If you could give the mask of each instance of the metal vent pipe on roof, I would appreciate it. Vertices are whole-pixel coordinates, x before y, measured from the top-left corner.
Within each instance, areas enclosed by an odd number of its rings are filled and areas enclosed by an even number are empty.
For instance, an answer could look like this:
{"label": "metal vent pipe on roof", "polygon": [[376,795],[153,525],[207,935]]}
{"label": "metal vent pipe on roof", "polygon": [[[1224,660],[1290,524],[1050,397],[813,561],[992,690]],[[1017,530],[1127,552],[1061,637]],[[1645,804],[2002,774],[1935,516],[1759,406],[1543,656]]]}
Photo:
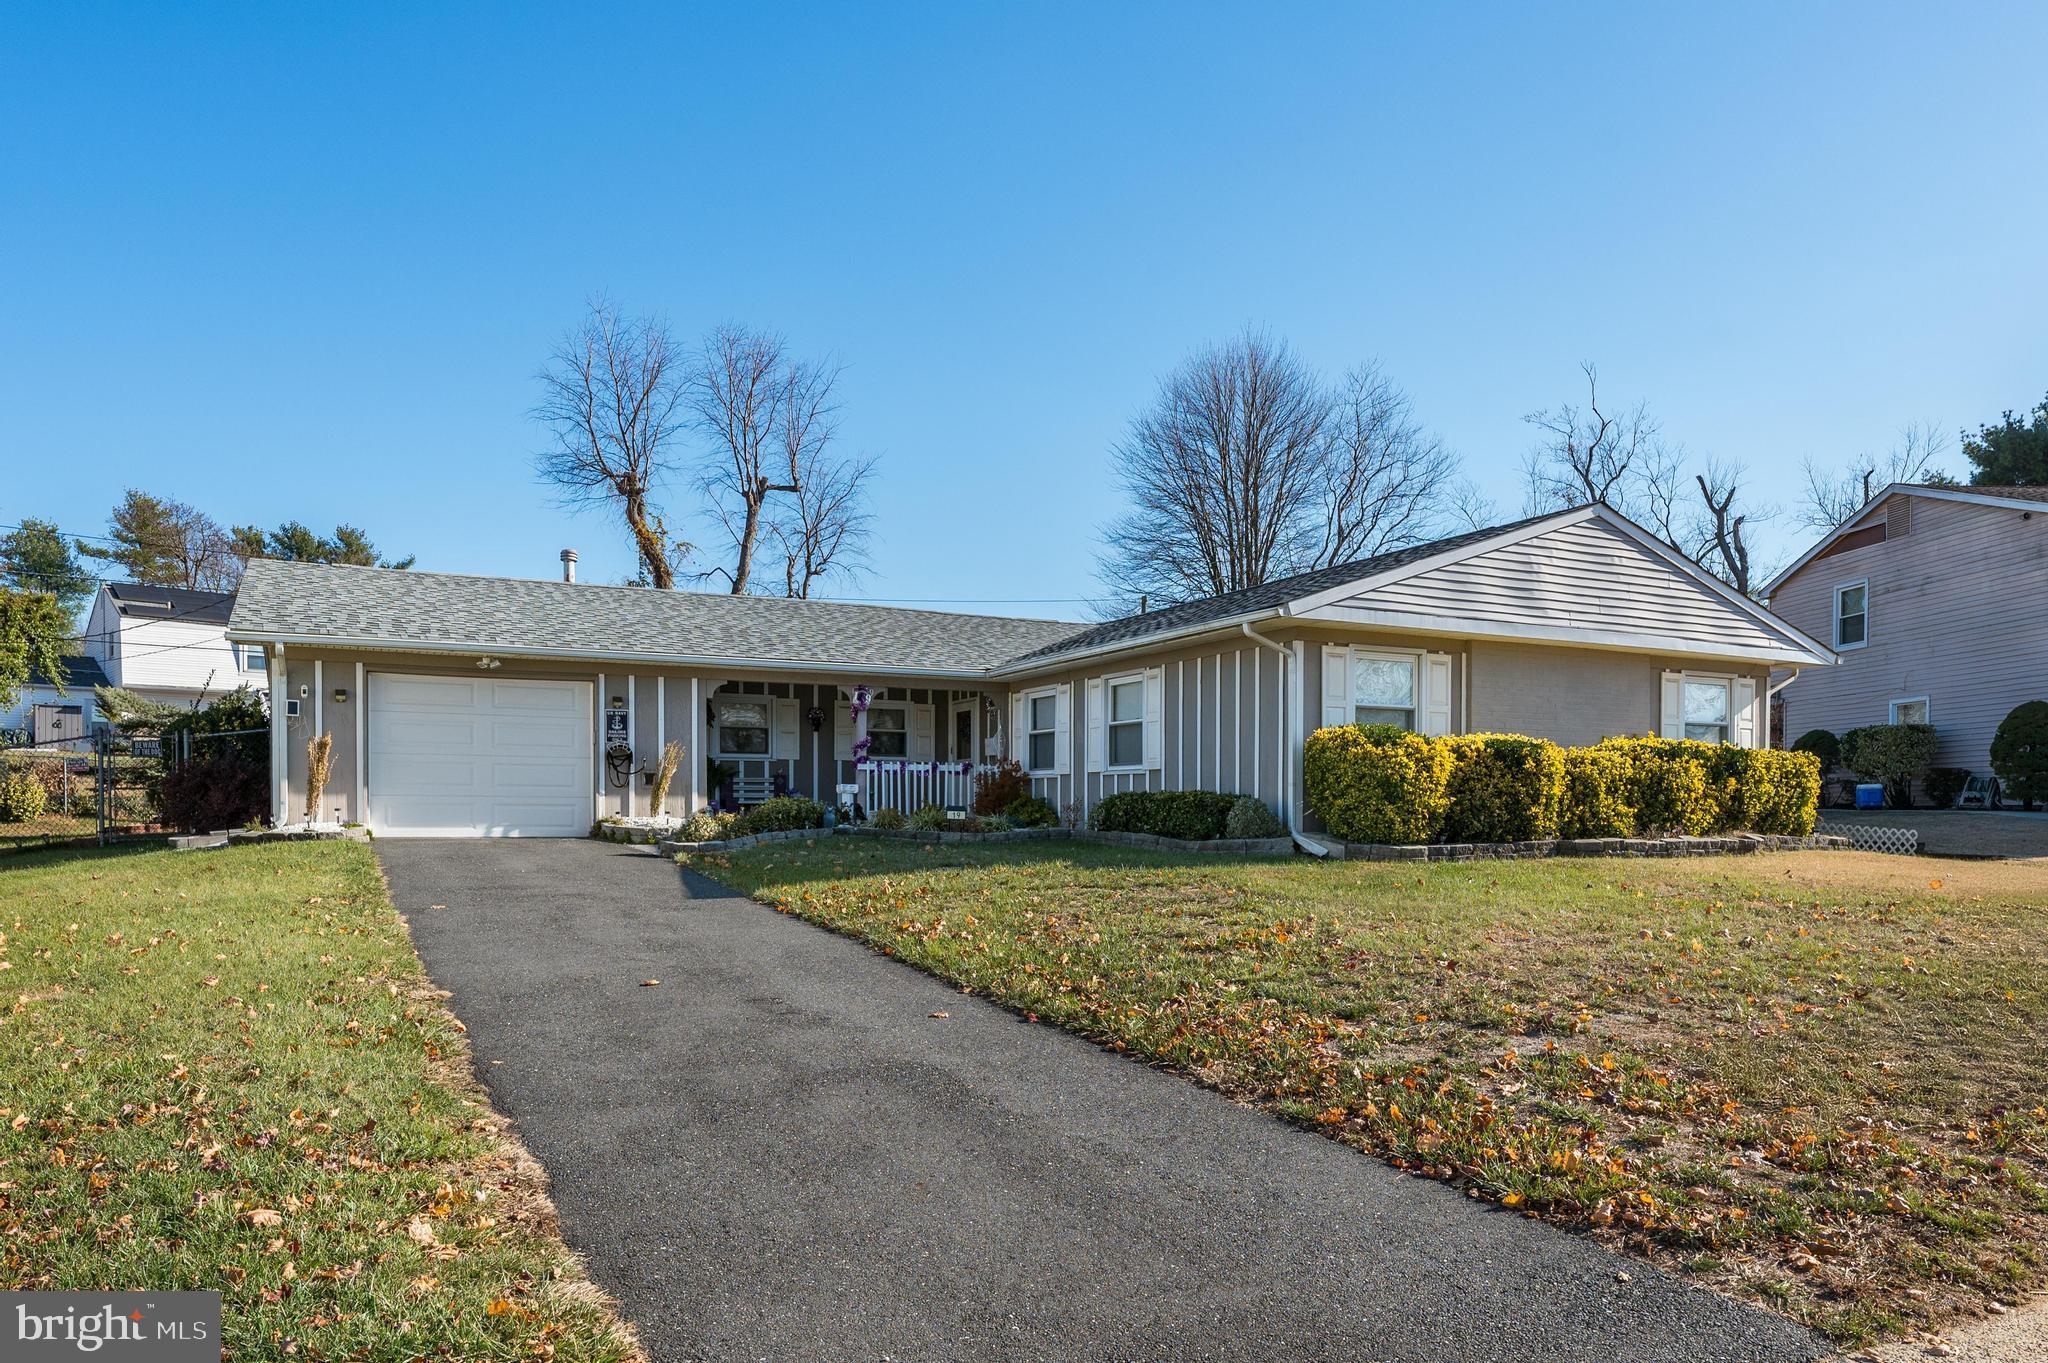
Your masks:
{"label": "metal vent pipe on roof", "polygon": [[562,570],[563,580],[568,583],[576,582],[576,566],[578,559],[577,551],[572,548],[564,548],[560,553],[559,557],[562,564]]}

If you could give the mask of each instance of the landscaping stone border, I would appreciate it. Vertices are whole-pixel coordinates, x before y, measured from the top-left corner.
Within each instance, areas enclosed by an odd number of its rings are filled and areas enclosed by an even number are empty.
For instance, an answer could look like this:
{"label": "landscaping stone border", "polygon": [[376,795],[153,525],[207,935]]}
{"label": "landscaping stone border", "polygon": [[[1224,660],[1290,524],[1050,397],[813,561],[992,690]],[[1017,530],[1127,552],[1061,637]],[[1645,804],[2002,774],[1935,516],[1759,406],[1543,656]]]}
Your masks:
{"label": "landscaping stone border", "polygon": [[339,829],[230,830],[227,834],[227,844],[238,845],[283,842],[333,841],[345,840],[367,843],[371,842],[371,835],[367,829],[359,827],[347,827]]}
{"label": "landscaping stone border", "polygon": [[1295,850],[1292,838],[1187,841],[1137,833],[1101,832],[1060,827],[1015,829],[977,832],[944,830],[882,829],[860,826],[760,834],[725,840],[694,843],[662,841],[658,848],[664,856],[689,853],[733,851],[769,842],[837,835],[925,842],[968,842],[1001,843],[1041,841],[1077,841],[1167,851],[1233,855],[1272,856],[1290,855]]}
{"label": "landscaping stone border", "polygon": [[1803,836],[1740,833],[1694,837],[1553,839],[1503,843],[1394,845],[1349,843],[1337,845],[1346,859],[1370,861],[1451,861],[1539,859],[1555,857],[1678,857],[1800,850],[1844,850],[1852,847],[1848,838],[1825,834]]}
{"label": "landscaping stone border", "polygon": [[594,836],[602,840],[625,845],[658,845],[680,830],[680,823],[666,828],[609,822],[598,822],[593,829]]}

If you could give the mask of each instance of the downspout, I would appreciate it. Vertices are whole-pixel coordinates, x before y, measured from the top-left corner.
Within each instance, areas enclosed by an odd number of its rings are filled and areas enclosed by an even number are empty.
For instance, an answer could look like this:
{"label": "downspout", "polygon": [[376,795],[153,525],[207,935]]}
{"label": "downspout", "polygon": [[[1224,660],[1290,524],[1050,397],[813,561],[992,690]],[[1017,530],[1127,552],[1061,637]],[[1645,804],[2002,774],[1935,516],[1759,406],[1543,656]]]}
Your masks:
{"label": "downspout", "polygon": [[1772,746],[1771,719],[1771,701],[1782,691],[1798,679],[1802,669],[1793,666],[1785,680],[1775,685],[1768,686],[1765,693],[1764,722],[1764,738],[1763,747],[1768,748]]}
{"label": "downspout", "polygon": [[[1298,759],[1294,753],[1295,746],[1290,736],[1283,739],[1280,752],[1283,787],[1287,792],[1288,830],[1297,845],[1316,857],[1328,857],[1331,849],[1304,834],[1300,826],[1300,811],[1296,802],[1292,799],[1291,762]],[[1289,666],[1294,658],[1291,650],[1254,630],[1250,623],[1241,623],[1241,631],[1246,638],[1277,653],[1282,659],[1279,681],[1281,697],[1288,697]],[[1299,721],[1292,703],[1287,706],[1289,728],[1298,726]]]}

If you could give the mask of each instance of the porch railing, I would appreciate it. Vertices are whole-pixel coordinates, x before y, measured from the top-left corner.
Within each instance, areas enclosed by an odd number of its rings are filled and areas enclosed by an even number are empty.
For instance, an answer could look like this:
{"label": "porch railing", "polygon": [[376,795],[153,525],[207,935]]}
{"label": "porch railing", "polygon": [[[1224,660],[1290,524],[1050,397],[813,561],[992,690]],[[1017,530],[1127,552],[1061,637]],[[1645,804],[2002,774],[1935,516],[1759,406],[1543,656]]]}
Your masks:
{"label": "porch railing", "polygon": [[909,813],[933,803],[945,808],[966,808],[972,805],[976,778],[990,767],[967,761],[922,762],[899,759],[863,759],[854,765],[860,805],[868,813],[887,808]]}

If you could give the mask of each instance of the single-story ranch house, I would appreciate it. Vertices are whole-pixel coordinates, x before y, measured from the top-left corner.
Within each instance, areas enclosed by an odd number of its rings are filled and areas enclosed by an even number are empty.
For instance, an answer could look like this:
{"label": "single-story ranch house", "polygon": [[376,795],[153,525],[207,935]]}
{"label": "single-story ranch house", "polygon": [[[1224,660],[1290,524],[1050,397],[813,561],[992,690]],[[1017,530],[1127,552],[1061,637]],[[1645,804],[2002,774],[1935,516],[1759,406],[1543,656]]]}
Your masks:
{"label": "single-story ranch house", "polygon": [[1224,595],[1092,625],[785,599],[502,578],[252,560],[235,603],[229,639],[267,650],[273,687],[274,813],[303,819],[309,737],[333,734],[332,772],[316,818],[361,822],[382,836],[581,835],[605,815],[650,815],[652,765],[669,740],[687,751],[662,814],[701,810],[712,797],[708,762],[724,764],[721,789],[756,797],[780,789],[833,802],[839,787],[853,786],[864,809],[968,804],[976,767],[1006,754],[1025,764],[1037,794],[1080,817],[1106,794],[1135,789],[1206,789],[1258,795],[1312,848],[1317,824],[1303,809],[1301,759],[1306,734],[1323,725],[1391,721],[1428,734],[1509,730],[1572,743],[1646,732],[1764,746],[1770,672],[1832,664],[1832,651],[1729,589],[1608,508],[1589,506],[1480,530]]}

